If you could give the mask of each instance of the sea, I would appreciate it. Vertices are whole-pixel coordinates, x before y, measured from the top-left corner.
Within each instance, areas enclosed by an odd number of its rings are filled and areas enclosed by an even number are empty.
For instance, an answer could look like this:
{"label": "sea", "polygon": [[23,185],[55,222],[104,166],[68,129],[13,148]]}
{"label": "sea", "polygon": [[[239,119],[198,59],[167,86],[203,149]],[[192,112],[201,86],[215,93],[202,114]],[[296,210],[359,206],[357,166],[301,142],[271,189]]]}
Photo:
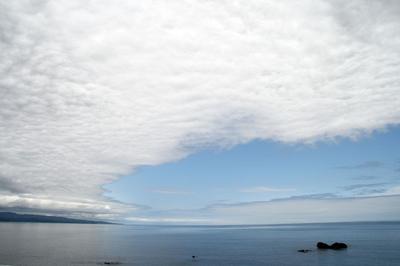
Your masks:
{"label": "sea", "polygon": [[[29,223],[0,223],[0,265],[38,265],[42,266],[73,265],[179,265],[207,266],[220,265],[242,265],[311,266],[315,265],[324,266],[336,265],[341,266],[351,265],[364,266],[400,266],[400,222],[375,222],[373,223],[341,223],[286,225],[230,226],[175,226],[111,225]],[[319,240],[327,243],[340,242],[348,243],[348,250],[317,250],[316,244]],[[310,249],[307,253],[298,252],[299,249]]]}

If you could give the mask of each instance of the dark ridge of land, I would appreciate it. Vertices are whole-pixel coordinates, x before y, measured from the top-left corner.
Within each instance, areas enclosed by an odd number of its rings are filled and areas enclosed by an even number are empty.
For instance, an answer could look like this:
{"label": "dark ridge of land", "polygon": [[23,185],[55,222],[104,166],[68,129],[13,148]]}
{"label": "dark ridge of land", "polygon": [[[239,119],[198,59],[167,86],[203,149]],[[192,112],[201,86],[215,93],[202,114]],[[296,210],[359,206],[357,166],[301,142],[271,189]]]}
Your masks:
{"label": "dark ridge of land", "polygon": [[11,212],[0,212],[0,222],[20,222],[43,223],[59,223],[82,224],[113,224],[113,223],[102,221],[87,220],[79,219],[75,219],[57,216],[38,215],[30,214],[19,214]]}

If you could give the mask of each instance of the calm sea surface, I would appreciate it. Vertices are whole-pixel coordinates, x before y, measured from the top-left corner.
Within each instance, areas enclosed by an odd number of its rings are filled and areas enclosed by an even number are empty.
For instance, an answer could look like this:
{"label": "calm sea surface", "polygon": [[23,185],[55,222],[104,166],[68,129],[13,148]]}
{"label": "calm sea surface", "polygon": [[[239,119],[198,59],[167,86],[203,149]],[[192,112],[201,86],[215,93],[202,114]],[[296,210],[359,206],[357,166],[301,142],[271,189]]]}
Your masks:
{"label": "calm sea surface", "polygon": [[[0,265],[102,265],[106,261],[120,262],[124,265],[282,265],[312,266],[317,265],[325,265],[396,266],[400,265],[400,223],[365,223],[323,224],[267,226],[185,227],[109,225],[48,224],[34,223],[0,223]],[[327,250],[319,251],[314,248],[317,241],[331,242],[338,241],[349,243],[350,247],[346,250],[340,251]],[[313,249],[310,253],[298,253],[297,249]],[[197,255],[197,259],[193,260],[191,255]]]}

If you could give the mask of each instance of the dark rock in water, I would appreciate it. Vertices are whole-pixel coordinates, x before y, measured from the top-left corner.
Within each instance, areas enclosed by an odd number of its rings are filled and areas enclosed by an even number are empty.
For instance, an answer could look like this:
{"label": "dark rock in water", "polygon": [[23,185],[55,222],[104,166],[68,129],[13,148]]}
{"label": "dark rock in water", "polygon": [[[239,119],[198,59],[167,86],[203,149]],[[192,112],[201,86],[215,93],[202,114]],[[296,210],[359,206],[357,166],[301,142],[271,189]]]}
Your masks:
{"label": "dark rock in water", "polygon": [[331,247],[331,246],[323,242],[318,242],[317,244],[317,248],[320,249],[330,249]]}
{"label": "dark rock in water", "polygon": [[348,247],[347,244],[338,242],[336,242],[331,245],[329,245],[323,242],[318,242],[317,244],[317,248],[320,249],[330,249],[337,250],[346,249]]}
{"label": "dark rock in water", "polygon": [[123,263],[116,261],[115,261],[106,261],[102,264],[109,265],[119,265]]}
{"label": "dark rock in water", "polygon": [[336,242],[331,245],[331,249],[338,250],[342,249],[346,249],[347,247],[348,246],[344,243]]}
{"label": "dark rock in water", "polygon": [[312,251],[313,250],[305,249],[301,249],[296,251],[299,251],[297,252],[307,253]]}

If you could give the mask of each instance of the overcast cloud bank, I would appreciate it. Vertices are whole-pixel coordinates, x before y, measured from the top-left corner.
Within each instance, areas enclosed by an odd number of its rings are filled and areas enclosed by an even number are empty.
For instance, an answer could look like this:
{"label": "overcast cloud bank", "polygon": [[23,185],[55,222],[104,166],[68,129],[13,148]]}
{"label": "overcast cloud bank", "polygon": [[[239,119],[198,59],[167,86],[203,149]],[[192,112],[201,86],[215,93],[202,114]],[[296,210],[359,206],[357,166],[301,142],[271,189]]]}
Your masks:
{"label": "overcast cloud bank", "polygon": [[65,209],[73,213],[87,212],[98,215],[124,212],[128,207],[103,197],[103,185],[131,172],[141,165],[155,165],[181,159],[199,149],[212,146],[228,147],[256,139],[265,139],[286,142],[311,142],[341,137],[353,138],[400,123],[400,37],[400,5],[398,1],[260,1],[134,1],[20,0],[0,2],[0,207],[26,207],[53,210]]}

